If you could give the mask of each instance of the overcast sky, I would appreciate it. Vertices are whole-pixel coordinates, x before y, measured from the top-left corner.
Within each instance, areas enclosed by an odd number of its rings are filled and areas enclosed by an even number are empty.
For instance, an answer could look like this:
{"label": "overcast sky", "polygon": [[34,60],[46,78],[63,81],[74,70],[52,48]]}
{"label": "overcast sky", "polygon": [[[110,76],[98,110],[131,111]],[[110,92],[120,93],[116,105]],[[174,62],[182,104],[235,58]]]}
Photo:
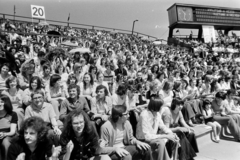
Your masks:
{"label": "overcast sky", "polygon": [[71,15],[70,22],[115,28],[130,30],[130,32],[132,28],[132,24],[134,20],[138,19],[139,21],[135,23],[135,31],[157,37],[166,39],[168,35],[168,26],[169,26],[167,9],[175,3],[197,4],[215,6],[240,8],[240,0],[172,0],[0,0],[0,13],[13,14],[13,6],[16,5],[16,15],[27,16],[31,16],[30,4],[45,6],[46,17],[47,19],[63,21],[67,21],[68,16],[69,12]]}

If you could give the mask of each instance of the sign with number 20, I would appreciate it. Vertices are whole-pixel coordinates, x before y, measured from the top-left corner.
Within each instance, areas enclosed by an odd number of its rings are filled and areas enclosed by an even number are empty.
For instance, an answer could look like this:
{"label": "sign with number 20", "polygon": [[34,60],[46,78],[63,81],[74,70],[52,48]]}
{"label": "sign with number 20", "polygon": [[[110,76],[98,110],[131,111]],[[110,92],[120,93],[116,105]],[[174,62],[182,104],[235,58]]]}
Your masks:
{"label": "sign with number 20", "polygon": [[31,5],[31,9],[32,17],[36,18],[40,18],[45,19],[45,13],[44,6],[41,6]]}

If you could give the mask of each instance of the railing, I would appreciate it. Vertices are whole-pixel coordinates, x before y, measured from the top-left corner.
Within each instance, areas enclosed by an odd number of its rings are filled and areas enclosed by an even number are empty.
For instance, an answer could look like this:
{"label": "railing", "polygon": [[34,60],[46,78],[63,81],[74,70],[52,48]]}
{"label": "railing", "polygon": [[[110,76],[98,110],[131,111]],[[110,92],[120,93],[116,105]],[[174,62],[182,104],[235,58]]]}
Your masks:
{"label": "railing", "polygon": [[[72,28],[81,29],[91,29],[102,30],[111,31],[115,31],[119,33],[127,34],[131,35],[132,31],[121,29],[106,27],[99,26],[93,25],[79,24],[81,23],[65,22],[53,20],[47,19],[46,20],[49,24],[50,25],[63,25],[67,26],[71,25]],[[28,17],[23,16],[15,15],[0,13],[0,17],[1,15],[3,19],[8,19],[14,21],[22,22],[33,23],[35,24],[40,22],[41,20],[36,18]],[[144,36],[149,38],[150,39],[156,40],[159,38],[145,34],[138,32],[134,31],[133,34],[135,34],[139,36]],[[165,40],[161,39],[163,40],[161,41],[167,41]]]}

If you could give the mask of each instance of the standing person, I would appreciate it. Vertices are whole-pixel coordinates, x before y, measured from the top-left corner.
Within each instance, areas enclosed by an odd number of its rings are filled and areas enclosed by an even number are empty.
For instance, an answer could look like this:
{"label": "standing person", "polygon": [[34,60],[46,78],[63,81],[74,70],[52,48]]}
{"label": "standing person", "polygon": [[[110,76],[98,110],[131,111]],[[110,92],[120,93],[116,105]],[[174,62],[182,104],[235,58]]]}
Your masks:
{"label": "standing person", "polygon": [[[170,160],[172,156],[174,160],[176,159],[177,153],[176,155],[177,145],[179,140],[176,134],[173,133],[170,129],[165,126],[161,118],[160,112],[159,111],[163,104],[163,101],[159,99],[151,99],[148,105],[148,109],[144,110],[140,115],[138,124],[137,125],[136,137],[141,140],[143,140],[151,145],[153,151],[157,149],[157,153],[155,158],[158,160]],[[171,147],[166,147],[169,146]]]}
{"label": "standing person", "polygon": [[101,128],[101,139],[103,139],[106,143],[105,147],[106,147],[104,151],[110,156],[112,160],[128,160],[137,159],[148,160],[152,160],[151,149],[149,145],[136,139],[133,135],[133,132],[132,127],[130,123],[127,119],[129,114],[127,110],[127,107],[123,105],[117,105],[112,108],[112,112],[111,117],[108,121],[103,124]]}
{"label": "standing person", "polygon": [[82,109],[78,108],[69,113],[65,120],[63,132],[60,138],[60,143],[62,147],[62,151],[60,154],[59,159],[62,160],[74,160],[78,159],[87,160],[92,160],[96,159],[101,160],[110,160],[110,158],[106,155],[98,156],[102,152],[102,148],[100,147],[98,134],[97,133],[87,114],[82,110]]}
{"label": "standing person", "polygon": [[48,129],[45,124],[44,120],[39,117],[32,117],[25,120],[19,133],[19,136],[13,142],[10,147],[8,151],[7,158],[7,160],[49,160],[50,158],[53,160],[57,160],[59,154],[61,150],[61,146],[55,147],[49,140],[47,135],[48,131]]}
{"label": "standing person", "polygon": [[8,96],[4,95],[3,95],[1,96],[0,97],[0,145],[3,152],[2,153],[0,149],[0,158],[3,158],[3,160],[7,160],[7,155],[9,147],[11,143],[13,137],[16,133],[17,129],[17,125],[18,119],[17,115],[14,111],[13,113],[13,108],[10,100]]}

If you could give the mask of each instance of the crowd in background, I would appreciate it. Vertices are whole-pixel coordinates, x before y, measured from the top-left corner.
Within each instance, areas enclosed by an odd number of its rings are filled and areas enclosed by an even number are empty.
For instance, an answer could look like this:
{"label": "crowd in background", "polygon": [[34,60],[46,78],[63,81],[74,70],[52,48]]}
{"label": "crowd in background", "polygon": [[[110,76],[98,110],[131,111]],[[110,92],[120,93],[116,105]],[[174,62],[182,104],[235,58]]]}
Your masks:
{"label": "crowd in background", "polygon": [[[101,159],[135,159],[139,158],[165,160],[171,159],[190,160],[199,152],[194,131],[194,125],[205,124],[213,128],[214,142],[219,143],[221,127],[226,125],[236,140],[240,142],[240,112],[239,95],[240,87],[239,78],[240,62],[238,58],[239,46],[237,36],[231,38],[227,35],[221,34],[217,41],[213,43],[204,43],[200,41],[190,40],[191,47],[187,48],[169,45],[157,44],[152,40],[142,38],[136,35],[90,29],[81,29],[64,26],[53,26],[45,24],[37,24],[0,19],[0,89],[1,93],[0,100],[0,142],[2,146],[1,156],[8,160],[25,157],[31,159],[31,155],[37,159],[49,157],[64,159],[87,159],[91,157],[101,155]],[[36,132],[43,137],[38,136],[38,142],[32,150],[31,136]],[[45,146],[44,150],[38,149]]]}

